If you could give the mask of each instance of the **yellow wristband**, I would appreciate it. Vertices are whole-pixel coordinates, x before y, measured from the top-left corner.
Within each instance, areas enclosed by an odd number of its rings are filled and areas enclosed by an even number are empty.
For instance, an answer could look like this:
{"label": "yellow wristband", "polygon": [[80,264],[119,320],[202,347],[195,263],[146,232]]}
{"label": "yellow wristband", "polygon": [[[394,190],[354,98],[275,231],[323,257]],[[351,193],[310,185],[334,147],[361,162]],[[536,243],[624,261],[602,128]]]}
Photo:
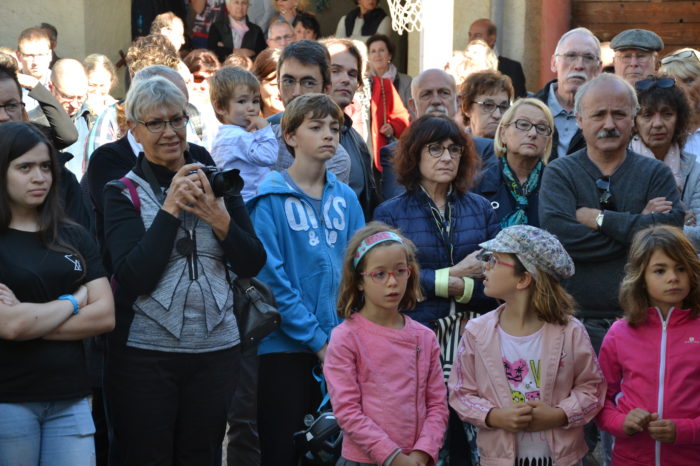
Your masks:
{"label": "yellow wristband", "polygon": [[435,295],[439,297],[445,298],[449,297],[448,287],[449,283],[449,267],[447,268],[439,269],[435,270]]}
{"label": "yellow wristband", "polygon": [[467,277],[461,277],[464,282],[464,291],[461,297],[455,299],[457,303],[464,304],[468,303],[471,299],[473,293],[474,287],[474,279]]}

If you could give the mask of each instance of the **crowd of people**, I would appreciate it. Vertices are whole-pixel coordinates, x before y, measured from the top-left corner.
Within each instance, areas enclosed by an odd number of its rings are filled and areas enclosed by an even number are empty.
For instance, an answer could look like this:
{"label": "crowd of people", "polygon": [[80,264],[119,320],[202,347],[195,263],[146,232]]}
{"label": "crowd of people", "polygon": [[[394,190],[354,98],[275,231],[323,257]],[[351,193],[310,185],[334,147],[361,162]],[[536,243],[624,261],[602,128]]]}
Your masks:
{"label": "crowd of people", "polygon": [[[622,30],[610,43],[614,66],[604,73],[600,41],[589,29],[575,28],[562,35],[550,59],[555,78],[538,92],[527,92],[521,64],[494,51],[497,29],[488,18],[471,24],[468,45],[441,69],[427,69],[412,78],[396,69],[389,17],[376,0],[363,0],[339,21],[335,36],[322,38],[316,17],[298,0],[274,0],[270,10],[244,0],[191,0],[195,21],[189,28],[174,11],[157,14],[127,51],[128,91],[124,100],[111,97],[118,75],[109,58],[95,53],[81,60],[55,56],[57,31],[46,23],[23,30],[15,46],[0,50],[0,465],[221,465],[224,436],[228,465],[296,466],[301,465],[594,465],[598,443],[605,465],[695,465],[700,457],[700,404],[697,400],[700,329],[700,51],[682,48],[661,58],[664,42],[654,31]],[[282,324],[254,346],[243,345],[233,279],[256,277],[273,293]],[[314,418],[333,422],[316,430]]]}

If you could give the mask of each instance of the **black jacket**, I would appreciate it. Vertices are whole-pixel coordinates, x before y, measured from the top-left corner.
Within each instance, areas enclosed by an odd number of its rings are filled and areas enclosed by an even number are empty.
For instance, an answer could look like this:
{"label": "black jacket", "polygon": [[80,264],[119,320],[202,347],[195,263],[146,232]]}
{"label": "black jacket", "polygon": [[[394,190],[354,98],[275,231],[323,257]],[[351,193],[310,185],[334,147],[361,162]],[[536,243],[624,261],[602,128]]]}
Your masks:
{"label": "black jacket", "polygon": [[514,88],[515,97],[527,97],[527,92],[524,73],[520,62],[502,56],[498,56],[498,71],[510,77]]}
{"label": "black jacket", "polygon": [[[582,149],[586,148],[586,142],[579,127],[572,138],[566,153],[568,155]],[[555,125],[553,129],[552,142],[552,147],[550,152],[550,156],[548,160],[550,162],[558,157],[558,142],[559,136]],[[557,82],[556,79],[547,83],[544,88],[534,95],[534,97],[540,100],[547,105],[548,98],[551,86]]]}
{"label": "black jacket", "polygon": [[[233,53],[233,38],[229,19],[229,15],[224,15],[212,24],[209,33],[207,48],[215,53],[220,61],[223,62],[229,54]],[[242,39],[241,48],[245,48],[253,50],[256,55],[267,47],[264,34],[261,28],[257,25],[249,21],[248,17],[246,17],[246,23],[249,29]]]}
{"label": "black jacket", "polygon": [[[109,181],[120,179],[134,167],[138,156],[133,152],[126,135],[116,141],[102,145],[94,151],[87,168],[86,176],[95,220],[95,232],[99,245],[104,247],[104,188]],[[211,160],[206,149],[198,145],[189,143],[189,153],[197,160]],[[108,259],[105,255],[105,266],[111,273],[111,267]]]}
{"label": "black jacket", "polygon": [[[478,184],[471,191],[482,196],[490,201],[499,222],[505,217],[516,210],[517,204],[506,183],[503,174],[503,168],[504,158],[500,158],[496,163],[491,165],[483,171]],[[531,193],[528,203],[527,214],[528,224],[534,226],[539,227],[539,211],[538,207],[539,191],[540,186],[538,185],[535,191]],[[542,177],[540,176],[540,185]]]}

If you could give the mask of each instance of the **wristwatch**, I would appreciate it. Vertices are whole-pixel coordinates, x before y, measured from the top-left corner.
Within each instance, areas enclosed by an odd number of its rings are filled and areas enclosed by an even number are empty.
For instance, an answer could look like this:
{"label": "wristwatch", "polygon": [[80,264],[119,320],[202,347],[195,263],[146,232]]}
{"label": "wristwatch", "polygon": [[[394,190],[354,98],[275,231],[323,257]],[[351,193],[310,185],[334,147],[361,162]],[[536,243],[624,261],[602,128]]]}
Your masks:
{"label": "wristwatch", "polygon": [[602,211],[596,216],[595,221],[599,231],[602,227],[604,218],[604,212]]}

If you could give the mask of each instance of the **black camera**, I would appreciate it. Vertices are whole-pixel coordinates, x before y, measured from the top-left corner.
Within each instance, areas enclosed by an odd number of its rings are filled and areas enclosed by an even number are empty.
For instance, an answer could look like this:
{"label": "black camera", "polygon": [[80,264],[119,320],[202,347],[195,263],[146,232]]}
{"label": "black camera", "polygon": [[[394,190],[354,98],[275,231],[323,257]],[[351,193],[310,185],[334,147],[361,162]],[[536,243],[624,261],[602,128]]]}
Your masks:
{"label": "black camera", "polygon": [[[203,166],[198,169],[203,171],[212,188],[213,194],[217,197],[228,197],[240,194],[241,190],[244,186],[244,182],[240,175],[239,169],[233,169],[225,171],[221,171],[215,166]],[[189,174],[194,174],[198,170],[192,170]]]}

